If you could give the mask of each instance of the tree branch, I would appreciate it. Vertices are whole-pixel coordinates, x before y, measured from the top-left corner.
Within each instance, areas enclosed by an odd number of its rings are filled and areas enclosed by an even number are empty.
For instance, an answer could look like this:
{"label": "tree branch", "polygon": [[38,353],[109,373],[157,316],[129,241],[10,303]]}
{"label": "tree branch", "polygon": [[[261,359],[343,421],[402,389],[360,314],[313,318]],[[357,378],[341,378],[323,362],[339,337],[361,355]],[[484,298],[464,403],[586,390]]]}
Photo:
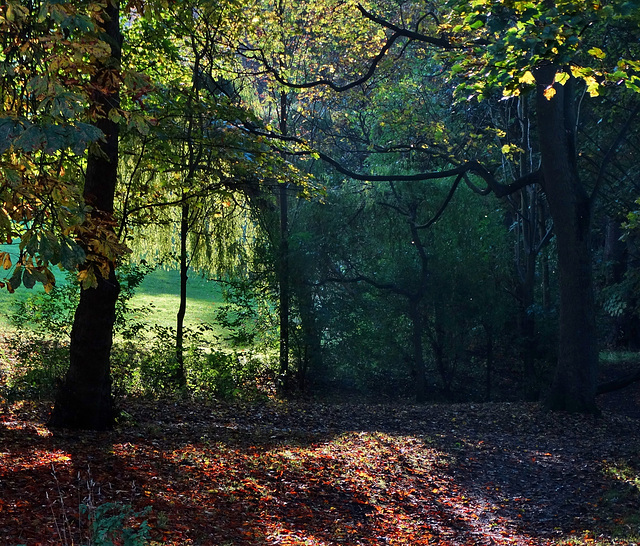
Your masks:
{"label": "tree branch", "polygon": [[599,395],[619,390],[628,386],[636,382],[640,381],[640,371],[621,378],[607,382],[598,386],[597,390],[597,394]]}
{"label": "tree branch", "polygon": [[449,192],[441,206],[434,216],[430,220],[423,224],[415,225],[415,229],[423,229],[428,228],[436,222],[441,216],[444,212],[452,198],[462,178],[466,178],[466,173],[460,173],[456,178],[449,191]]}
{"label": "tree branch", "polygon": [[[265,66],[266,72],[271,74],[277,82],[287,87],[294,89],[307,89],[320,86],[327,86],[337,92],[343,92],[367,82],[374,75],[379,64],[393,45],[403,34],[395,33],[389,37],[379,52],[372,60],[365,74],[359,78],[349,83],[342,85],[337,84],[328,79],[321,79],[310,82],[300,83],[293,83],[284,78],[275,67],[271,66],[264,54],[263,50],[252,50],[257,52],[259,57],[259,61]],[[245,51],[249,51],[248,47]]]}
{"label": "tree branch", "polygon": [[429,36],[403,28],[397,26],[381,18],[374,15],[366,10],[362,5],[357,5],[358,9],[364,17],[390,30],[392,30],[397,37],[405,37],[417,41],[430,44],[440,48],[449,50],[459,48],[460,46],[454,44],[445,38],[437,38]]}
{"label": "tree branch", "polygon": [[[450,42],[447,38],[430,36],[395,25],[367,11],[362,5],[357,5],[358,9],[365,18],[383,27],[393,31],[379,52],[371,61],[367,70],[363,76],[349,83],[342,85],[337,84],[331,80],[323,78],[311,82],[299,83],[293,83],[284,78],[276,68],[269,63],[262,49],[245,46],[242,51],[255,53],[257,58],[278,83],[293,89],[307,89],[319,86],[327,86],[337,92],[343,92],[362,84],[366,82],[373,77],[379,64],[397,40],[403,38],[433,45],[439,48],[449,50],[467,47],[467,45],[460,45]],[[248,58],[253,56],[240,52]]]}
{"label": "tree branch", "polygon": [[364,282],[378,289],[384,290],[388,290],[394,293],[408,297],[412,297],[413,293],[407,290],[401,288],[395,284],[391,283],[383,283],[369,277],[362,275],[358,275],[354,277],[326,277],[324,280],[314,284],[316,286],[320,286],[328,282],[342,283],[346,284]]}
{"label": "tree branch", "polygon": [[[529,185],[536,184],[543,185],[542,171],[538,170],[524,176],[509,184],[501,184],[488,169],[475,160],[467,162],[454,168],[436,172],[425,172],[406,175],[381,175],[363,174],[352,171],[330,156],[322,152],[308,149],[295,151],[285,150],[289,156],[314,156],[335,168],[338,172],[355,180],[374,182],[391,182],[436,180],[453,177],[459,178],[455,184],[459,184],[460,180],[464,179],[469,188],[482,195],[487,195],[492,192],[499,198],[509,195]],[[282,135],[273,131],[265,131],[250,123],[246,123],[242,126],[250,133],[274,140],[292,143],[307,147],[306,142],[298,137]],[[479,188],[468,179],[469,172],[475,174],[484,180],[487,184],[487,188]]]}
{"label": "tree branch", "polygon": [[[502,184],[497,181],[492,173],[478,162],[474,161],[468,164],[472,166],[469,170],[482,178],[487,184],[489,190],[495,194],[499,198],[508,196],[529,185],[538,184],[544,187],[544,181],[541,170],[534,171],[517,179],[513,182],[509,184]],[[490,193],[485,190],[481,190],[485,192]],[[472,186],[469,187],[473,190]]]}
{"label": "tree branch", "polygon": [[613,159],[616,151],[622,142],[633,122],[635,117],[640,110],[640,104],[637,104],[630,114],[625,123],[619,132],[615,140],[607,151],[601,163],[596,181],[591,195],[589,200],[593,203],[597,197],[605,177],[605,173],[609,162]]}

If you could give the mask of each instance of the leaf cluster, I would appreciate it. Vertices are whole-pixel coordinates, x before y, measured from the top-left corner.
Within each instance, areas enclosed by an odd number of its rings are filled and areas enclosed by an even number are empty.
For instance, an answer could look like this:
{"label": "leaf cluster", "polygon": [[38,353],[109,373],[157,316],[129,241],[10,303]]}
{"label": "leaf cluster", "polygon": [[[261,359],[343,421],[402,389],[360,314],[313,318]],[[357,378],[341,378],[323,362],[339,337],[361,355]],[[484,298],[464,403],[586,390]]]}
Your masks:
{"label": "leaf cluster", "polygon": [[[452,73],[468,81],[462,81],[458,89],[459,96],[488,97],[496,87],[501,89],[504,96],[516,96],[536,82],[536,70],[548,62],[557,67],[555,82],[563,85],[572,77],[584,81],[588,95],[595,96],[603,93],[606,86],[623,84],[631,90],[638,91],[639,78],[637,52],[629,49],[620,56],[609,55],[601,46],[603,40],[612,43],[624,43],[628,35],[638,28],[637,3],[619,0],[607,2],[587,0],[571,0],[550,3],[525,1],[495,2],[488,0],[476,0],[470,3],[452,2],[450,15],[443,28],[458,39],[475,40],[476,46],[467,46],[454,55]],[[551,85],[546,92],[548,99],[555,93]]]}

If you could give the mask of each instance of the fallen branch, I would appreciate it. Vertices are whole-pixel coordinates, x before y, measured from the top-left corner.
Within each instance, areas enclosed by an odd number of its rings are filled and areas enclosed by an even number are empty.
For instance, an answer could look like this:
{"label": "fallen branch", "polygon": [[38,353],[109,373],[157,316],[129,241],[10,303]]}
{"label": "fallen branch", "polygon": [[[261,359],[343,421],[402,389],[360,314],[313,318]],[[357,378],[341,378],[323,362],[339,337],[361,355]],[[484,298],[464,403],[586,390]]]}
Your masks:
{"label": "fallen branch", "polygon": [[621,378],[616,379],[605,383],[598,386],[597,395],[599,395],[619,390],[624,388],[636,382],[640,381],[640,369],[639,371]]}

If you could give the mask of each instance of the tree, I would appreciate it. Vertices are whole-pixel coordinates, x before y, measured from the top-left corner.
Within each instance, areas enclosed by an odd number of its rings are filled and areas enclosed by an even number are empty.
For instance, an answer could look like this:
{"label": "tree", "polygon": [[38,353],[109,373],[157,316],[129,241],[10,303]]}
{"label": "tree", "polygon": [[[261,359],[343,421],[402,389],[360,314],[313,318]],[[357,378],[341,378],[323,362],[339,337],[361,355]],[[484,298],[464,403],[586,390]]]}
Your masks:
{"label": "tree", "polygon": [[[123,249],[114,239],[108,214],[113,202],[115,172],[100,173],[101,165],[110,164],[109,158],[117,154],[117,140],[110,136],[111,127],[104,121],[111,106],[106,97],[117,100],[117,93],[108,95],[117,83],[112,70],[118,56],[118,11],[115,5],[103,8],[93,4],[72,5],[44,2],[25,6],[19,3],[3,5],[3,38],[8,40],[1,59],[8,78],[3,79],[3,105],[8,116],[2,120],[6,141],[2,193],[7,223],[3,222],[2,239],[10,242],[14,235],[20,237],[20,254],[11,277],[5,284],[11,292],[21,284],[30,289],[38,281],[49,291],[55,282],[49,267],[56,265],[72,270],[84,263],[79,275],[86,289],[111,273],[109,262]],[[90,393],[75,391],[82,399],[77,412],[54,414],[53,423],[105,428],[112,417],[108,377],[103,372],[106,357],[107,371],[113,309],[101,307],[104,297],[83,303],[96,317],[104,309],[104,321],[96,323],[109,329],[109,336],[102,336],[97,331],[98,342],[93,344],[93,333],[80,320],[72,335],[76,367],[88,354],[90,362],[86,375],[97,388]],[[88,143],[92,143],[82,195],[77,180],[83,165],[82,157]],[[12,267],[10,256],[4,255],[4,269]],[[99,25],[104,23],[103,37],[97,35]],[[98,351],[94,362],[88,346]],[[115,26],[109,22],[109,16],[115,17]],[[104,419],[92,411],[106,414]],[[91,200],[92,210],[85,204]]]}
{"label": "tree", "polygon": [[88,259],[80,268],[79,277],[83,282],[71,333],[70,364],[63,383],[59,388],[50,422],[51,426],[100,430],[111,428],[115,417],[111,392],[110,357],[115,317],[115,308],[120,288],[115,273],[115,262],[121,248],[115,237],[113,213],[118,170],[119,148],[119,128],[111,113],[119,109],[119,94],[121,53],[120,14],[118,1],[114,0],[106,5],[100,15],[101,39],[110,49],[110,56],[99,62],[92,78],[91,106],[96,126],[104,136],[88,156],[82,197],[91,208],[84,225],[86,235],[82,243]]}
{"label": "tree", "polygon": [[[442,24],[437,13],[426,14],[412,3],[405,4],[396,25],[388,18],[378,16],[359,5],[362,16],[388,30],[386,42],[360,77],[342,85],[323,76],[315,81],[293,82],[271,65],[268,69],[278,81],[296,88],[327,86],[337,91],[343,91],[366,82],[387,59],[386,53],[404,40],[401,53],[413,45],[417,48],[439,48],[445,69],[454,77],[464,76],[464,81],[457,84],[457,95],[484,98],[501,89],[504,96],[515,96],[531,89],[535,96],[535,112],[540,168],[516,180],[500,183],[488,168],[475,160],[459,162],[459,166],[441,173],[441,177],[461,174],[465,179],[472,174],[486,182],[488,190],[502,197],[531,184],[538,184],[545,192],[554,226],[558,256],[560,306],[558,359],[554,381],[546,398],[549,409],[597,413],[596,403],[598,358],[591,257],[591,220],[593,201],[598,196],[599,182],[589,184],[581,177],[576,142],[577,111],[585,94],[595,98],[605,91],[607,83],[620,82],[632,93],[639,90],[638,61],[631,50],[621,59],[604,66],[605,53],[596,44],[604,31],[621,37],[638,26],[637,13],[629,2],[603,6],[599,3],[569,2],[564,4],[515,2],[509,5],[478,0],[471,3],[454,3],[447,7]],[[326,160],[347,175],[375,181],[391,178],[356,174],[325,155]],[[421,180],[437,177],[437,172],[390,177],[397,180]]]}
{"label": "tree", "polygon": [[[236,234],[240,238],[253,230],[254,226],[240,226],[240,222],[250,220],[242,211],[250,200],[263,192],[262,187],[272,187],[278,177],[284,185],[304,182],[295,169],[288,168],[278,150],[272,150],[261,138],[256,139],[245,127],[257,123],[234,86],[235,71],[240,70],[236,60],[225,53],[224,41],[232,41],[244,15],[238,5],[226,6],[225,17],[220,16],[219,5],[208,2],[193,2],[173,6],[150,21],[142,18],[133,19],[127,30],[133,43],[160,43],[163,49],[162,81],[158,81],[144,104],[155,122],[143,140],[143,152],[136,163],[151,166],[141,183],[146,192],[139,192],[132,176],[125,192],[126,198],[121,211],[123,224],[132,221],[139,226],[136,237],[163,242],[153,252],[163,250],[177,260],[181,272],[180,299],[176,325],[176,379],[184,384],[185,375],[183,351],[188,271],[191,266],[200,272],[215,276],[223,276],[235,268],[246,253],[233,239]],[[159,76],[157,65],[145,52],[137,52],[148,62],[142,62],[154,82]],[[142,226],[145,222],[162,228],[149,235]],[[170,249],[176,239],[181,249],[176,253]],[[144,245],[134,242],[132,246],[139,248]]]}
{"label": "tree", "polygon": [[29,288],[40,282],[49,291],[56,280],[50,270],[55,264],[67,269],[73,269],[84,260],[84,252],[75,239],[76,230],[83,220],[85,211],[76,179],[82,159],[88,145],[100,137],[99,129],[88,123],[85,114],[90,88],[87,82],[94,70],[88,58],[101,59],[106,54],[100,42],[94,39],[94,14],[67,4],[35,3],[28,6],[13,1],[0,7],[0,36],[2,41],[0,98],[2,105],[0,120],[0,200],[0,241],[11,244],[17,239],[17,258],[7,251],[0,254],[4,271],[11,270],[11,276],[0,284],[11,292],[22,285]]}

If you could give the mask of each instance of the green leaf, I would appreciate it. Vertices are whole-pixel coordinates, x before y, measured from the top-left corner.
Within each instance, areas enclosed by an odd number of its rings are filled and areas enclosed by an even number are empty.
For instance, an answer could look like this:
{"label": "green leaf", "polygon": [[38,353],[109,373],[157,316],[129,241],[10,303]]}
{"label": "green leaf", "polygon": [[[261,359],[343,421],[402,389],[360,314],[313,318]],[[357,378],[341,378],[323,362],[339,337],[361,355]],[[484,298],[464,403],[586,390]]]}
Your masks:
{"label": "green leaf", "polygon": [[26,268],[24,271],[22,279],[23,284],[27,289],[31,289],[35,286],[36,282],[36,278],[34,274],[28,269],[30,268]]}
{"label": "green leaf", "polygon": [[20,286],[22,281],[23,267],[22,265],[17,265],[9,281],[12,291],[16,289]]}
{"label": "green leaf", "polygon": [[60,251],[58,240],[51,232],[46,232],[39,237],[38,255],[44,260],[49,262],[56,263],[58,260],[59,251]]}
{"label": "green leaf", "polygon": [[46,142],[46,138],[41,129],[35,125],[31,125],[14,140],[13,145],[16,149],[21,149],[26,152],[32,152],[43,148]]}
{"label": "green leaf", "polygon": [[60,245],[60,265],[67,270],[73,270],[85,261],[86,255],[83,249],[75,242],[67,238],[62,241]]}
{"label": "green leaf", "polygon": [[38,239],[39,239],[38,235],[32,232],[27,234],[22,238],[20,246],[25,249],[28,254],[32,256],[36,255],[38,251],[39,243]]}

